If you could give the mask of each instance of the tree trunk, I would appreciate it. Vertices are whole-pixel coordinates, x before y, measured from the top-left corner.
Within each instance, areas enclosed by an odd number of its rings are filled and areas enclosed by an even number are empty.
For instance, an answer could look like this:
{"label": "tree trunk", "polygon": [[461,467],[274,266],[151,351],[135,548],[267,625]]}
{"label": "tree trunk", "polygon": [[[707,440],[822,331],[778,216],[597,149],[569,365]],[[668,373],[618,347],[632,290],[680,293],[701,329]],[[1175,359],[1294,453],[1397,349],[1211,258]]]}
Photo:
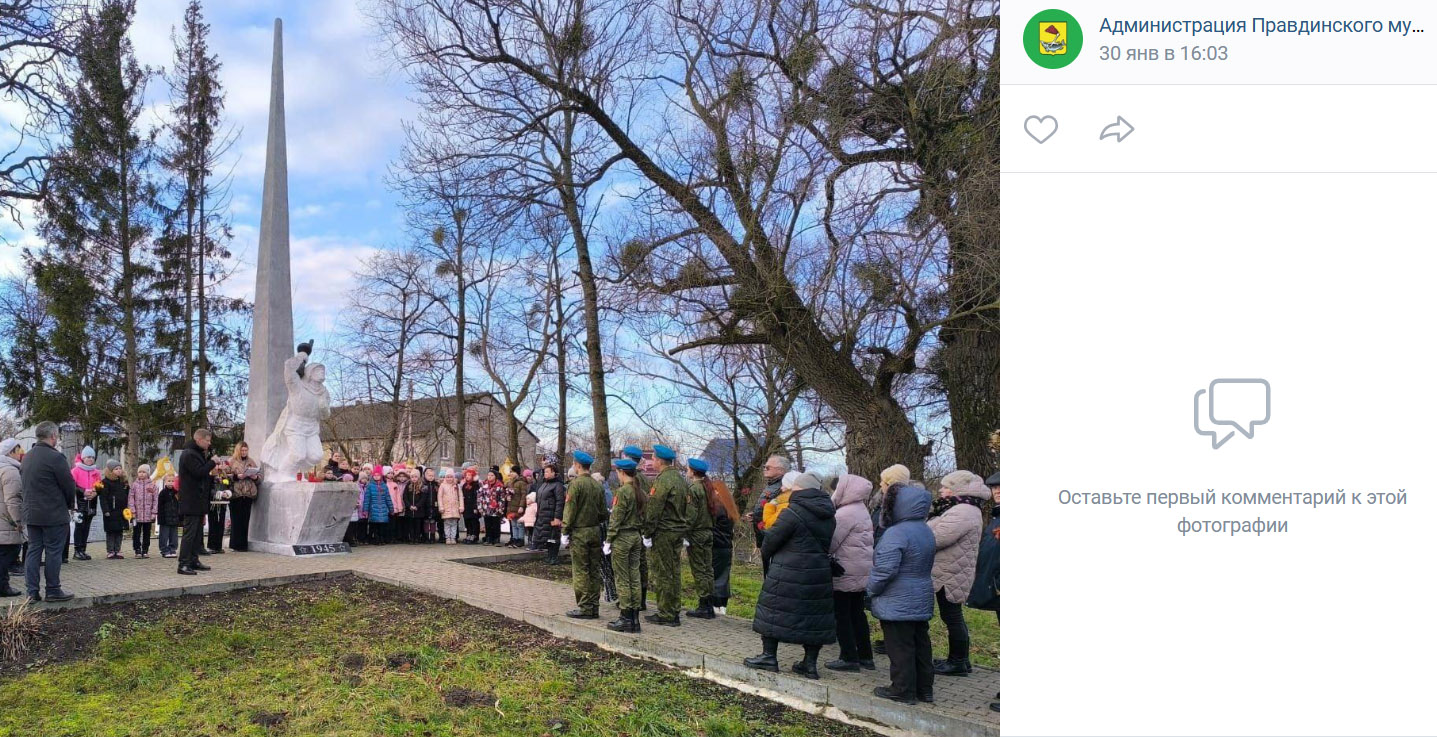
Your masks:
{"label": "tree trunk", "polygon": [[198,221],[199,233],[196,270],[198,281],[195,286],[198,306],[197,335],[197,372],[198,376],[197,405],[195,412],[195,424],[208,427],[207,378],[208,369],[207,350],[207,321],[208,317],[206,287],[206,254],[208,245],[205,206],[205,176],[202,170],[197,175],[199,215]]}
{"label": "tree trunk", "polygon": [[556,450],[560,458],[566,456],[568,427],[567,408],[568,379],[567,372],[567,341],[563,331],[565,323],[564,318],[564,308],[562,296],[562,280],[556,254],[554,258],[553,267],[555,314],[556,366],[558,390],[558,409]]}
{"label": "tree trunk", "polygon": [[465,456],[467,437],[467,406],[465,400],[465,383],[464,370],[466,357],[467,305],[467,285],[463,267],[464,219],[455,214],[455,275],[458,281],[456,339],[455,374],[454,393],[458,416],[455,423],[453,458],[460,461],[469,460]]}
{"label": "tree trunk", "polygon": [[[607,401],[598,305],[598,288],[591,261],[587,239],[575,194],[569,188],[560,188],[566,216],[573,233],[582,294],[585,331],[585,346],[587,357],[595,442],[593,453],[595,460],[593,471],[608,475],[611,456],[611,441],[607,410]],[[565,462],[562,455],[559,462]]]}
{"label": "tree trunk", "polygon": [[996,471],[988,443],[990,434],[999,428],[1000,367],[999,334],[976,318],[958,327],[940,332],[941,349],[938,354],[936,375],[948,394],[956,466],[985,477]]}

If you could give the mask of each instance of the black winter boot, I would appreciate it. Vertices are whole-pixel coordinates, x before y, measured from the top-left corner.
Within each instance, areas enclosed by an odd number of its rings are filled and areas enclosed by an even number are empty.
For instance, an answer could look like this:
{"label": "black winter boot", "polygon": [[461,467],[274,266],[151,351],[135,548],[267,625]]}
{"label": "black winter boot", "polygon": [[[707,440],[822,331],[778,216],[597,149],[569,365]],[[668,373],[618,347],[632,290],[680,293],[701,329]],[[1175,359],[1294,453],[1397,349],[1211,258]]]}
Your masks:
{"label": "black winter boot", "polygon": [[688,610],[685,614],[689,617],[703,619],[712,619],[716,618],[710,597],[700,597],[698,606],[692,610]]}
{"label": "black winter boot", "polygon": [[806,645],[804,647],[805,654],[803,659],[795,662],[792,666],[793,672],[816,680],[820,678],[819,671],[817,665],[817,659],[820,652],[820,647],[816,646]]}
{"label": "black winter boot", "polygon": [[763,652],[759,655],[743,659],[744,665],[750,668],[778,672],[779,666],[776,655],[778,644],[776,639],[762,637]]}

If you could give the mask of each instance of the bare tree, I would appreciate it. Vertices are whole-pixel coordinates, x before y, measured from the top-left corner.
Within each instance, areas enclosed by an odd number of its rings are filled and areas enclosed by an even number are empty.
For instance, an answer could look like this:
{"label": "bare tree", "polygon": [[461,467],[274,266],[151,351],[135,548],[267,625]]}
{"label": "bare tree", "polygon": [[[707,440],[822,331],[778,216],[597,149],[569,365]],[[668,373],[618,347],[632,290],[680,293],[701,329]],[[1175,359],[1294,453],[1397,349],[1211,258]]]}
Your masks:
{"label": "bare tree", "polygon": [[414,373],[439,359],[422,345],[420,334],[434,302],[421,286],[428,277],[428,263],[422,256],[411,249],[380,253],[367,260],[359,271],[360,276],[341,325],[341,360],[351,365],[346,370],[363,374],[373,396],[388,404],[390,410],[380,463],[393,462],[393,449],[401,434],[405,403],[411,398]]}
{"label": "bare tree", "polygon": [[42,200],[47,186],[46,172],[49,156],[34,139],[64,117],[66,110],[63,88],[65,66],[73,55],[75,26],[83,3],[66,0],[4,0],[0,5],[0,101],[18,101],[25,111],[26,118],[14,126],[19,134],[18,139],[8,151],[0,152],[0,204],[18,224],[19,220],[18,202]]}
{"label": "bare tree", "polygon": [[[894,152],[838,151],[829,120],[847,126],[854,122],[825,110],[825,97],[856,61],[831,48],[934,21],[938,30],[915,32],[941,41],[877,63],[903,66],[905,76],[949,62],[955,52],[949,19],[970,18],[971,2],[816,3],[717,0],[653,3],[510,0],[388,0],[379,4],[379,17],[402,63],[423,87],[442,94],[456,111],[504,122],[508,131],[563,130],[563,120],[576,118],[597,163],[576,180],[587,185],[619,163],[649,185],[640,209],[651,219],[652,233],[629,242],[619,256],[620,280],[652,283],[655,293],[707,305],[705,335],[670,349],[676,352],[717,345],[770,345],[846,426],[845,449],[850,470],[874,477],[886,463],[904,462],[920,473],[932,442],[922,441],[903,399],[913,391],[910,378],[937,330],[996,307],[996,303],[965,299],[960,310],[935,310],[908,296],[941,294],[945,276],[934,239],[898,208],[937,210],[921,189],[899,205],[886,199],[885,187],[839,186],[838,179],[871,159],[897,168],[910,163]],[[660,101],[663,122],[633,117],[633,100]],[[810,204],[820,192],[827,196],[817,223]],[[916,248],[921,257],[913,262],[893,255]]]}
{"label": "bare tree", "polygon": [[508,446],[515,455],[511,460],[521,465],[525,463],[519,440],[524,423],[520,416],[526,405],[537,393],[541,370],[547,362],[556,333],[554,315],[550,308],[550,250],[541,241],[534,250],[521,259],[518,267],[501,278],[491,280],[484,286],[487,291],[476,320],[478,329],[477,339],[472,345],[472,351],[494,388],[492,394],[505,413]]}

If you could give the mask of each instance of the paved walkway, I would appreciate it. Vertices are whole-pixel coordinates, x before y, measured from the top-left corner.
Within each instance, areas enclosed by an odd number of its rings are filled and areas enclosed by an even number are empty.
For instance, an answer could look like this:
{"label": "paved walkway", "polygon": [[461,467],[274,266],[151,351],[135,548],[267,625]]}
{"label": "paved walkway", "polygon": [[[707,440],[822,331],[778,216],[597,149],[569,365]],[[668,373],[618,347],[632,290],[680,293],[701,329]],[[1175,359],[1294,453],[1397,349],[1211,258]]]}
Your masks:
{"label": "paved walkway", "polygon": [[[176,575],[173,558],[73,561],[62,568],[62,585],[77,596],[72,606],[204,593],[351,574],[466,603],[532,624],[560,636],[587,641],[624,654],[660,661],[696,675],[769,697],[808,711],[881,728],[887,732],[969,737],[998,737],[999,719],[987,706],[999,688],[999,671],[977,668],[971,677],[936,677],[936,703],[907,706],[873,697],[872,687],[887,684],[887,660],[878,655],[878,671],[839,673],[825,670],[818,682],[784,672],[776,674],[744,668],[741,659],[758,651],[760,643],[748,620],[725,616],[711,621],[686,620],[679,629],[646,625],[638,636],[610,632],[602,626],[618,613],[613,604],[603,603],[600,621],[571,620],[562,614],[575,605],[570,586],[466,564],[460,561],[481,558],[503,559],[536,554],[483,546],[393,545],[359,547],[353,554],[299,558],[252,553],[231,553],[203,558],[214,570],[191,577]],[[781,645],[779,656],[785,667],[802,654],[797,646]],[[826,647],[820,662],[837,656],[836,646]]]}

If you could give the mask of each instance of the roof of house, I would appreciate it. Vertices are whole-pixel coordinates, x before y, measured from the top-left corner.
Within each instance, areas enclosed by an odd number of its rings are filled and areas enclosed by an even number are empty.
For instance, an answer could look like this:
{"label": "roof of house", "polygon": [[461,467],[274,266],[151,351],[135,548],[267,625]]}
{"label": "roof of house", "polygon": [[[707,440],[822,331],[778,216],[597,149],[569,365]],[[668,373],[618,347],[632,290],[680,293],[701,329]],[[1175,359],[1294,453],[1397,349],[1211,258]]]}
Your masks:
{"label": "roof of house", "polygon": [[[332,408],[330,417],[322,424],[321,436],[325,440],[349,440],[385,437],[389,432],[393,418],[393,408],[388,402],[350,405]],[[446,429],[455,413],[455,403],[452,397],[417,398],[400,406],[401,417],[407,407],[412,427],[399,427],[401,433],[407,431],[415,436],[427,436],[439,429]],[[489,393],[473,393],[466,396],[466,402],[471,404],[478,403],[497,404]],[[532,433],[524,426],[520,431]]]}

